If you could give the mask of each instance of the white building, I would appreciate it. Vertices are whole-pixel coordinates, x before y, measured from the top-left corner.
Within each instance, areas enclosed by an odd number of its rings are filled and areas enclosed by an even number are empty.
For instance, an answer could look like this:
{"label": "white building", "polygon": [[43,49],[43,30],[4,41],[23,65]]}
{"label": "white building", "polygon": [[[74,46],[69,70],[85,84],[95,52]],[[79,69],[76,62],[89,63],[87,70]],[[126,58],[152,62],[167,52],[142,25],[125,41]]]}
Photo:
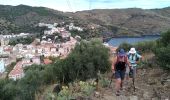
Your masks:
{"label": "white building", "polygon": [[37,65],[41,64],[40,57],[34,57],[33,56],[32,61],[34,64],[39,64]]}
{"label": "white building", "polygon": [[4,51],[3,52],[3,47],[0,46],[0,55],[2,55]]}
{"label": "white building", "polygon": [[0,62],[0,73],[3,73],[5,70],[5,65],[3,59],[1,59]]}

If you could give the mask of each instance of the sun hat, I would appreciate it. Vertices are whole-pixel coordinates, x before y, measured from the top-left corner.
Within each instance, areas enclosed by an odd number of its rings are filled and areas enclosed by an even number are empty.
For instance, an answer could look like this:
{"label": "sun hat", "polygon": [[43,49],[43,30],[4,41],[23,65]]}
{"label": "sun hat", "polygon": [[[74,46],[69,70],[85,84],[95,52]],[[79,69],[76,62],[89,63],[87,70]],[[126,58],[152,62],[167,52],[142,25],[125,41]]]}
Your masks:
{"label": "sun hat", "polygon": [[137,53],[136,52],[135,48],[131,48],[129,52],[130,53],[135,54],[133,53]]}
{"label": "sun hat", "polygon": [[124,49],[120,49],[118,53],[119,56],[124,56],[126,54]]}

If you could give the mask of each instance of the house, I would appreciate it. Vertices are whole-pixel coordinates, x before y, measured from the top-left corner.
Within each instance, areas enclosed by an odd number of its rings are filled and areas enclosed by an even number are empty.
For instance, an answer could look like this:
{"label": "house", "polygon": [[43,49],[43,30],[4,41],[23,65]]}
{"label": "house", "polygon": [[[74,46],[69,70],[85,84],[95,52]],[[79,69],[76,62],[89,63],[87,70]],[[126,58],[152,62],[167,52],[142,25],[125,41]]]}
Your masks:
{"label": "house", "polygon": [[5,65],[3,59],[1,59],[0,62],[0,73],[3,73],[5,70]]}
{"label": "house", "polygon": [[30,61],[32,60],[28,58],[27,58],[23,59],[22,60],[22,67],[30,66],[34,63]]}
{"label": "house", "polygon": [[64,55],[65,52],[63,51],[65,51],[64,48],[59,48],[58,52],[62,55]]}
{"label": "house", "polygon": [[14,69],[10,72],[8,76],[10,80],[11,79],[16,80],[18,79],[22,79],[20,78],[24,77],[24,72],[22,68],[20,69]]}
{"label": "house", "polygon": [[41,44],[43,44],[47,43],[47,41],[43,40],[42,39]]}
{"label": "house", "polygon": [[29,49],[33,49],[35,47],[32,45],[26,45],[26,48]]}
{"label": "house", "polygon": [[44,23],[39,23],[38,26],[41,27],[43,27],[47,25]]}
{"label": "house", "polygon": [[2,46],[0,46],[0,55],[2,55],[4,51]]}
{"label": "house", "polygon": [[23,62],[21,61],[17,62],[17,63],[14,67],[12,71],[10,72],[8,76],[10,80],[11,79],[16,80],[18,79],[22,79],[20,78],[24,77],[24,72],[22,67],[23,65],[22,66]]}
{"label": "house", "polygon": [[49,52],[45,52],[43,53],[44,57],[48,57],[51,56],[51,53]]}
{"label": "house", "polygon": [[17,52],[22,52],[23,46],[23,44],[17,44],[16,47]]}
{"label": "house", "polygon": [[43,50],[40,46],[38,47],[37,48],[37,52],[38,54],[42,54]]}
{"label": "house", "polygon": [[32,59],[32,63],[37,64],[37,65],[41,64],[40,59],[40,57],[33,57]]}
{"label": "house", "polygon": [[4,53],[8,55],[12,54],[11,53],[13,48],[9,46],[5,46],[4,49]]}
{"label": "house", "polygon": [[44,52],[50,52],[50,47],[45,46],[44,48]]}
{"label": "house", "polygon": [[28,33],[20,33],[19,36],[23,37],[24,36],[28,36],[30,34]]}
{"label": "house", "polygon": [[30,59],[26,58],[24,59],[22,59],[22,64],[26,63],[30,63],[31,62]]}
{"label": "house", "polygon": [[56,52],[57,51],[56,47],[51,47],[51,52]]}
{"label": "house", "polygon": [[47,58],[46,58],[44,60],[44,64],[47,64],[45,65],[50,64],[53,62],[49,59]]}
{"label": "house", "polygon": [[29,53],[25,53],[23,56],[26,58],[33,58],[35,56],[33,54]]}
{"label": "house", "polygon": [[75,30],[82,31],[84,30],[80,27],[78,27],[74,26],[74,23],[70,23],[69,28],[69,30]]}
{"label": "house", "polygon": [[54,54],[53,52],[51,56],[55,57],[59,57],[60,55],[60,53],[56,52]]}
{"label": "house", "polygon": [[1,38],[1,46],[8,45],[9,43],[9,39],[7,38]]}
{"label": "house", "polygon": [[69,38],[71,35],[72,34],[66,31],[62,31],[60,35],[61,35],[62,38]]}

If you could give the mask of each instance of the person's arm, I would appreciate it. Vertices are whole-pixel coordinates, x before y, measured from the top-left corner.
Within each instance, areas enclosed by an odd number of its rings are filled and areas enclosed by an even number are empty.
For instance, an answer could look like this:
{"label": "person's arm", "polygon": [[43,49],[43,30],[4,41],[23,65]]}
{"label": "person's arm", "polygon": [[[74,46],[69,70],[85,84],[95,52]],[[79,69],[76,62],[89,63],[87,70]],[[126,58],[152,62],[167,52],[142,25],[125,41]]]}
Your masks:
{"label": "person's arm", "polygon": [[136,54],[139,59],[140,60],[136,61],[136,64],[138,64],[142,58],[142,56],[138,54]]}
{"label": "person's arm", "polygon": [[117,55],[116,57],[113,61],[112,66],[112,72],[115,73],[115,65],[117,61]]}
{"label": "person's arm", "polygon": [[129,61],[128,56],[126,56],[126,63],[130,69],[131,65]]}

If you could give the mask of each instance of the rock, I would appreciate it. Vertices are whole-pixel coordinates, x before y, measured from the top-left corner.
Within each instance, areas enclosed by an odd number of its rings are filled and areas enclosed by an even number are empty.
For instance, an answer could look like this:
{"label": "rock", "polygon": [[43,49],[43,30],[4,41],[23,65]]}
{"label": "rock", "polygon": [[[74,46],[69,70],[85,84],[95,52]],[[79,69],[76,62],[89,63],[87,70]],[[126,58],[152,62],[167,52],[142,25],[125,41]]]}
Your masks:
{"label": "rock", "polygon": [[164,83],[164,87],[168,87],[169,89],[170,85],[170,81],[168,81]]}
{"label": "rock", "polygon": [[132,100],[138,100],[138,97],[136,96],[130,96],[129,99]]}
{"label": "rock", "polygon": [[156,80],[152,79],[150,79],[149,81],[148,79],[148,84],[151,85],[155,85],[157,83]]}
{"label": "rock", "polygon": [[150,100],[160,100],[156,97],[155,97]]}
{"label": "rock", "polygon": [[95,97],[99,98],[100,97],[100,93],[96,91],[95,90],[94,95]]}
{"label": "rock", "polygon": [[144,100],[145,99],[148,99],[152,96],[148,93],[150,92],[144,92],[143,95]]}

